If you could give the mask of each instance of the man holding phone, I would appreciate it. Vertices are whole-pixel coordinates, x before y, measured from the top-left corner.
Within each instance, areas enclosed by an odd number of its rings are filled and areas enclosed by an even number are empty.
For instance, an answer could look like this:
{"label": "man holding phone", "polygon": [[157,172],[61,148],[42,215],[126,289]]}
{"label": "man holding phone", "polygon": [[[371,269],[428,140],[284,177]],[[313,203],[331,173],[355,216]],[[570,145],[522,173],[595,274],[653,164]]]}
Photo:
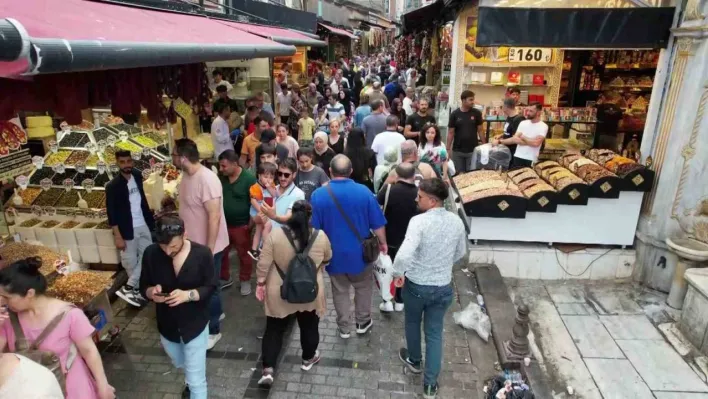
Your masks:
{"label": "man holding phone", "polygon": [[140,282],[140,291],[143,296],[156,303],[157,325],[163,348],[171,359],[175,367],[184,369],[187,386],[185,390],[191,399],[207,399],[206,360],[209,332],[210,313],[209,308],[210,299],[217,292],[217,280],[215,275],[214,260],[209,247],[185,239],[184,221],[175,214],[162,216],[156,223],[156,243],[149,246],[143,255]]}

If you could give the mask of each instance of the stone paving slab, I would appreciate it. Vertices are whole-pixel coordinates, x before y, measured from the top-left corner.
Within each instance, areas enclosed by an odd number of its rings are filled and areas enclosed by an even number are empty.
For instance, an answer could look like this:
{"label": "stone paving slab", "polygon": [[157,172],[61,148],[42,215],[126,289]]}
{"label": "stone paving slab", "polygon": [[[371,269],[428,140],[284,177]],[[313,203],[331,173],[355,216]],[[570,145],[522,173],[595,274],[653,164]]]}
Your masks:
{"label": "stone paving slab", "polygon": [[708,399],[708,394],[699,393],[677,392],[666,392],[654,391],[654,396],[658,399]]}
{"label": "stone paving slab", "polygon": [[564,322],[568,331],[576,344],[581,354],[585,358],[624,358],[622,352],[616,344],[597,316],[561,316]]}
{"label": "stone paving slab", "polygon": [[632,364],[647,384],[652,390],[665,391],[700,392],[708,392],[708,387],[695,373],[674,350],[670,345],[663,341],[649,340],[616,340],[617,343]]}
{"label": "stone paving slab", "polygon": [[663,340],[662,336],[652,324],[646,316],[642,315],[632,316],[634,315],[620,315],[616,316],[600,316],[599,318],[614,340],[615,339],[636,339],[659,340]]}
{"label": "stone paving slab", "polygon": [[604,398],[605,399],[652,398],[652,393],[629,361],[625,359],[596,359],[586,358],[585,362]]}

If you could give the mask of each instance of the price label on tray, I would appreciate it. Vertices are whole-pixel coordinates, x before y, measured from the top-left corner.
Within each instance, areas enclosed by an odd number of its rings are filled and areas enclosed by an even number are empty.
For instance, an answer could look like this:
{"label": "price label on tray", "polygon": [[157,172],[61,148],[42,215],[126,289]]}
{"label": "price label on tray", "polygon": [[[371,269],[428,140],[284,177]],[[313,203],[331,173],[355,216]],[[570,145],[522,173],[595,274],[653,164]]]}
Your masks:
{"label": "price label on tray", "polygon": [[37,205],[33,205],[31,208],[32,213],[36,216],[41,216],[43,211],[41,207]]}
{"label": "price label on tray", "polygon": [[53,140],[49,142],[49,147],[50,151],[56,153],[58,150],[58,143],[55,141]]}
{"label": "price label on tray", "polygon": [[34,168],[40,169],[43,167],[44,163],[44,158],[40,156],[36,156],[32,157],[32,164],[36,167]]}
{"label": "price label on tray", "polygon": [[62,163],[60,163],[52,167],[53,171],[56,173],[60,174],[64,174],[66,169],[65,165]]}
{"label": "price label on tray", "polygon": [[69,274],[69,269],[64,260],[60,259],[59,259],[54,262],[54,266],[58,274],[59,274],[64,276]]}
{"label": "price label on tray", "polygon": [[139,152],[133,151],[135,152],[131,152],[131,156],[133,160],[140,160],[141,158],[141,152]]}
{"label": "price label on tray", "polygon": [[91,142],[90,142],[85,145],[86,150],[87,150],[92,154],[96,153],[97,149],[97,145],[95,143]]}
{"label": "price label on tray", "polygon": [[521,63],[552,63],[552,58],[553,50],[549,48],[519,48],[513,47],[509,49],[508,62]]}
{"label": "price label on tray", "polygon": [[111,135],[106,140],[107,145],[113,147],[115,145],[116,141],[116,140],[115,136]]}
{"label": "price label on tray", "polygon": [[84,179],[81,184],[83,188],[88,192],[86,193],[91,193],[93,189],[95,186],[95,181],[92,179],[87,179]]}
{"label": "price label on tray", "polygon": [[50,216],[55,216],[57,212],[55,207],[49,206],[43,208],[43,214]]}
{"label": "price label on tray", "polygon": [[29,183],[29,181],[28,177],[24,175],[19,175],[21,176],[17,176],[15,180],[16,184],[23,190],[26,189]]}
{"label": "price label on tray", "polygon": [[73,188],[74,184],[74,182],[72,179],[68,178],[63,180],[63,185],[64,189],[68,192],[69,191]]}
{"label": "price label on tray", "polygon": [[101,161],[97,162],[97,170],[99,174],[102,174],[106,172],[107,168],[107,166],[105,162],[104,161]]}
{"label": "price label on tray", "polygon": [[149,157],[151,152],[150,148],[143,148],[142,152],[142,156],[147,157]]}
{"label": "price label on tray", "polygon": [[75,168],[78,173],[85,173],[86,171],[86,167],[85,163],[81,162],[77,162],[79,163],[75,164]]}
{"label": "price label on tray", "polygon": [[110,172],[113,174],[118,173],[120,169],[118,165],[116,164],[111,164],[109,167]]}
{"label": "price label on tray", "polygon": [[105,151],[107,144],[106,140],[99,140],[97,143],[97,148],[98,152],[102,152],[101,153]]}
{"label": "price label on tray", "polygon": [[120,141],[125,142],[127,141],[129,136],[127,132],[125,131],[120,131],[119,133],[119,137]]}
{"label": "price label on tray", "polygon": [[47,178],[40,180],[40,186],[42,189],[42,190],[46,191],[50,189],[52,184],[52,180],[48,178]]}

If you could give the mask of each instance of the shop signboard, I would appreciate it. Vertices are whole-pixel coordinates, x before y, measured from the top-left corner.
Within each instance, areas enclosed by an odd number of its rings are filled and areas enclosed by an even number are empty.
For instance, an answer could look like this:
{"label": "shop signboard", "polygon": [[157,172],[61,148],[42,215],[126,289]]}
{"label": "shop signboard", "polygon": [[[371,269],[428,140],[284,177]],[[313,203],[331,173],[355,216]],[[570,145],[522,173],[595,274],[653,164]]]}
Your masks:
{"label": "shop signboard", "polygon": [[476,14],[467,18],[467,24],[464,59],[465,64],[503,64],[511,64],[548,65],[552,64],[555,56],[555,50],[549,48],[527,47],[476,47],[478,19]]}

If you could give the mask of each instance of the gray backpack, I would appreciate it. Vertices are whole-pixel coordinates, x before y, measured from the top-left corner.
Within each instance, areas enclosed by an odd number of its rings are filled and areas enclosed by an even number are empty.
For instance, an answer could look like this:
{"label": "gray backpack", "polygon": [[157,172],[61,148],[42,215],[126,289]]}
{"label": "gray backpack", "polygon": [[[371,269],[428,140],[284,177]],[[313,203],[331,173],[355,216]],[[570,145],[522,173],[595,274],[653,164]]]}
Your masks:
{"label": "gray backpack", "polygon": [[275,264],[277,270],[283,282],[281,289],[281,299],[287,302],[295,304],[301,304],[314,302],[317,297],[319,289],[317,279],[317,266],[313,260],[309,257],[309,252],[319,233],[319,230],[314,229],[310,236],[308,244],[302,251],[298,251],[298,247],[296,246],[290,229],[284,227],[282,229],[295,251],[295,255],[290,261],[287,272],[284,273],[280,267]]}

